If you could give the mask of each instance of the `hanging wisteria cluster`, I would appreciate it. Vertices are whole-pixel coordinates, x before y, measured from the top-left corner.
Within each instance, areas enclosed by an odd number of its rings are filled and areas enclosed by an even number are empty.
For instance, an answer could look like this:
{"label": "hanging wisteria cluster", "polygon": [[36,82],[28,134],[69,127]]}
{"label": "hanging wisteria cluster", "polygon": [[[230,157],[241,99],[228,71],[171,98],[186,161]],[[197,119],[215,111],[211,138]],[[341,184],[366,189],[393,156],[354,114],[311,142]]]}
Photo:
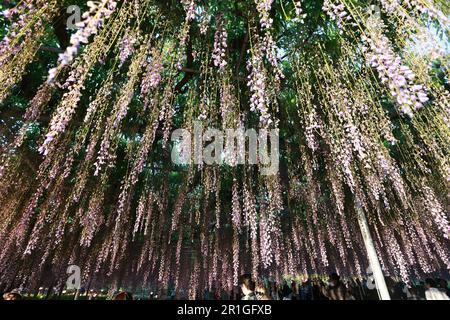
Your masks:
{"label": "hanging wisteria cluster", "polygon": [[[84,287],[97,288],[141,287],[187,289],[185,297],[196,298],[206,289],[220,288],[232,292],[241,273],[251,272],[255,278],[307,277],[336,271],[348,277],[364,276],[369,265],[357,217],[361,211],[366,216],[383,272],[407,282],[430,274],[448,274],[450,267],[450,101],[448,77],[450,53],[440,49],[431,58],[421,52],[420,36],[435,29],[443,31],[437,45],[448,42],[449,14],[445,1],[378,1],[381,12],[370,10],[373,1],[343,0],[307,1],[201,1],[105,0],[87,3],[86,11],[65,47],[50,51],[51,62],[46,63],[37,85],[26,90],[28,100],[8,134],[0,147],[0,290],[15,287],[37,288],[44,285],[62,290],[67,279],[66,269],[70,264],[81,266]],[[59,1],[28,0],[3,8],[6,35],[0,43],[0,119],[9,120],[24,81],[47,47],[56,41],[51,26],[62,8]],[[263,165],[175,165],[171,160],[170,133],[179,127],[193,132],[199,119],[205,128],[280,129],[280,167],[275,175],[263,175]]]}
{"label": "hanging wisteria cluster", "polygon": [[400,57],[396,55],[390,45],[387,37],[383,35],[384,27],[380,19],[375,18],[371,18],[366,21],[372,27],[369,31],[369,37],[362,37],[367,46],[362,49],[366,52],[368,63],[377,70],[381,83],[386,83],[393,97],[395,97],[401,113],[408,115],[409,117],[413,117],[413,111],[421,108],[429,99],[425,90],[422,85],[414,83],[415,75],[411,69],[406,65],[402,65]]}

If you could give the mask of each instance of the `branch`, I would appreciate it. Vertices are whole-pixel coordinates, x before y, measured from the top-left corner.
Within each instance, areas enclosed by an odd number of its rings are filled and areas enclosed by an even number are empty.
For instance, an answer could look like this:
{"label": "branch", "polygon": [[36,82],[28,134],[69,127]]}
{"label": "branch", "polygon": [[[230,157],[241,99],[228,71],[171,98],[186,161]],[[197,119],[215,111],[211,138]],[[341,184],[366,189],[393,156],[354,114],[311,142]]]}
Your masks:
{"label": "branch", "polygon": [[238,76],[239,74],[240,66],[242,62],[245,52],[246,46],[248,41],[248,37],[249,37],[248,33],[246,31],[244,38],[238,62],[236,67],[236,71],[235,71]]}
{"label": "branch", "polygon": [[[189,40],[186,48],[187,62],[186,69],[191,69],[193,66],[193,60],[194,60],[192,52],[192,29],[190,29],[189,34]],[[175,87],[175,92],[181,92],[181,91],[185,85],[186,84],[190,81],[193,76],[194,72],[185,72],[185,74],[183,78]]]}

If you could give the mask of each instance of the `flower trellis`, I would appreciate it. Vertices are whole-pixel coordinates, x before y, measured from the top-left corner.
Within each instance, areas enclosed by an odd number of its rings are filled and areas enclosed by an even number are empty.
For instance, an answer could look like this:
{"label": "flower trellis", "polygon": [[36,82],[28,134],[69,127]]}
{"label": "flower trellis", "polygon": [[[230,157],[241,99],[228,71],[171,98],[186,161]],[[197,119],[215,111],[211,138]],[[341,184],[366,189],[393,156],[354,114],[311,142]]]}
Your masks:
{"label": "flower trellis", "polygon": [[[449,218],[450,170],[450,107],[448,75],[449,8],[445,1],[374,1],[352,0],[298,1],[199,1],[114,0],[88,1],[85,13],[60,53],[44,64],[41,57],[49,43],[54,43],[55,24],[64,8],[64,1],[11,0],[1,15],[6,37],[0,42],[0,118],[14,107],[28,76],[37,62],[45,68],[11,131],[0,149],[0,288],[19,287],[64,286],[67,266],[74,263],[82,268],[83,284],[90,287],[151,285],[161,287],[190,288],[189,297],[194,298],[205,288],[224,288],[231,291],[241,273],[250,271],[256,277],[321,274],[334,270],[353,277],[365,274],[368,263],[355,212],[355,203],[359,204],[367,217],[384,274],[402,277],[403,281],[450,269],[450,229]],[[260,166],[193,165],[181,168],[170,162],[170,132],[177,128],[193,129],[194,122],[201,120],[207,126],[226,129],[243,126],[264,129],[281,129],[281,163],[278,175],[262,175]],[[424,52],[419,39],[436,34],[435,44]]]}

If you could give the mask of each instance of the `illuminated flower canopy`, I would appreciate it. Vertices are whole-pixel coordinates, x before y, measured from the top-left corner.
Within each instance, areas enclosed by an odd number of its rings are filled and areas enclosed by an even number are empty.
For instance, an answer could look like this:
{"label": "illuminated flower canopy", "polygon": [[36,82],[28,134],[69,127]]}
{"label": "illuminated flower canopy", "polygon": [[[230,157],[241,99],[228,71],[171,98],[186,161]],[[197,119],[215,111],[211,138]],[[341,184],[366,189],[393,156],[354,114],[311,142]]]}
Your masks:
{"label": "illuminated flower canopy", "polygon": [[[123,0],[77,1],[84,12],[73,31],[65,27],[67,1],[10,1],[1,8],[0,86],[0,289],[14,287],[65,286],[67,265],[80,265],[85,287],[146,286],[189,288],[189,298],[194,298],[206,288],[234,289],[239,275],[247,271],[258,277],[306,276],[336,271],[342,275],[365,275],[368,263],[355,212],[360,207],[367,217],[384,274],[400,276],[404,281],[450,270],[450,159],[449,8],[445,0],[391,1],[335,0],[315,1]],[[175,165],[171,160],[171,132],[178,128],[193,130],[194,122],[201,120],[204,127],[223,129],[231,128],[280,129],[280,165],[278,175],[263,175],[261,165]],[[433,36],[432,45],[421,40]]]}

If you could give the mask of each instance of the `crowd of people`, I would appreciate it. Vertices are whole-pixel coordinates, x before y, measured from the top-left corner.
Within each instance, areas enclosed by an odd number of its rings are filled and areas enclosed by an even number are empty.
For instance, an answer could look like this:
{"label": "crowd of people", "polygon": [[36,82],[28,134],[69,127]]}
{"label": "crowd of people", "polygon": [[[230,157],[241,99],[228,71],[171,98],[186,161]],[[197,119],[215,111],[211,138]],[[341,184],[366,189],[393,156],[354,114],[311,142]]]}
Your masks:
{"label": "crowd of people", "polygon": [[[257,282],[249,274],[245,274],[240,277],[238,289],[228,294],[222,290],[205,290],[202,296],[196,296],[200,300],[323,300],[379,300],[378,293],[374,283],[365,279],[342,279],[338,274],[332,273],[325,282],[323,278],[314,278],[301,281],[288,280],[278,283],[268,280]],[[446,280],[429,278],[424,281],[406,284],[400,281],[396,281],[388,276],[385,280],[392,300],[450,300],[450,289]],[[114,292],[110,295],[106,295],[101,299],[115,300],[132,300],[183,299],[187,298],[181,294],[177,297],[176,292],[172,290],[159,298],[157,293],[152,292],[146,297],[134,295],[130,292],[124,291]],[[22,300],[22,295],[18,292],[13,291],[3,294],[3,300]],[[100,299],[97,293],[86,293],[86,297],[90,300]]]}
{"label": "crowd of people", "polygon": [[[269,282],[265,285],[255,283],[249,274],[241,276],[240,286],[244,300],[377,300],[379,299],[377,290],[373,283],[369,284],[367,279],[360,280],[356,279],[341,280],[340,276],[333,272],[328,278],[328,283],[318,278],[305,280],[301,282],[291,281],[285,281],[279,285],[273,282]],[[450,289],[446,280],[442,279],[433,279],[429,278],[422,282],[408,285],[400,281],[396,281],[389,277],[385,280],[392,300],[450,300]]]}

